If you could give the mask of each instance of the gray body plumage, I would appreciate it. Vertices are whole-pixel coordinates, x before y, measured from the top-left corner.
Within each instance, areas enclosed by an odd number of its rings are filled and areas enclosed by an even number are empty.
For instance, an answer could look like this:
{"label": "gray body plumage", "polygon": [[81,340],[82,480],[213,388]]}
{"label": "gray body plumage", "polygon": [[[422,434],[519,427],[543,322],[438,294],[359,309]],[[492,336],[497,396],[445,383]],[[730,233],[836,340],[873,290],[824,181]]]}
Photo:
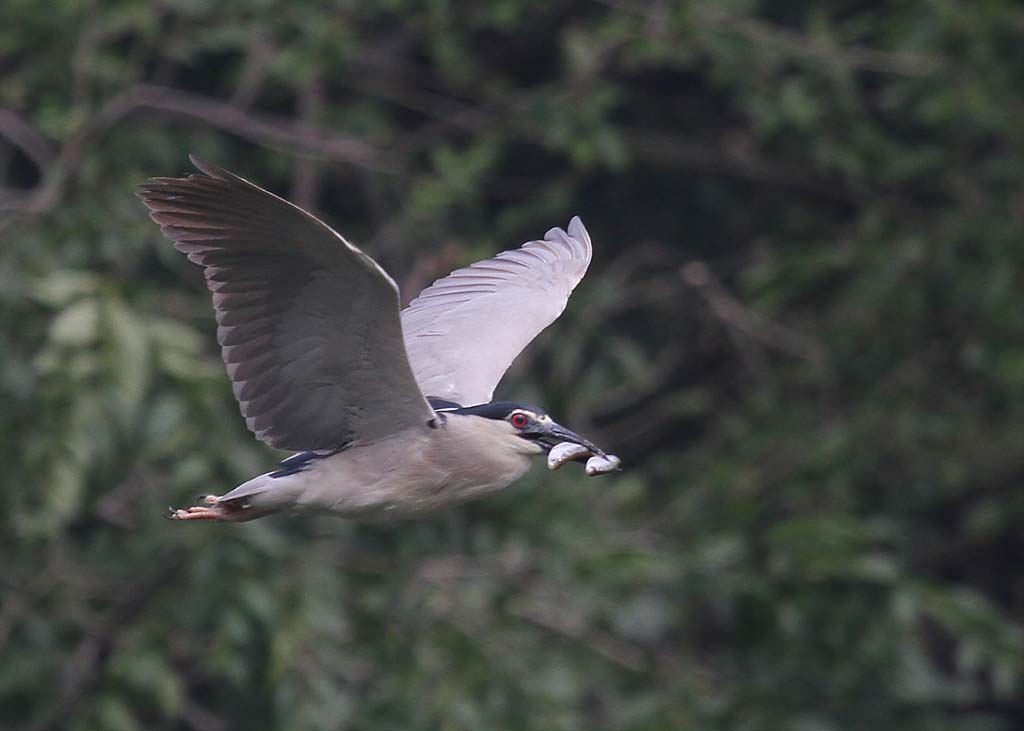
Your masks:
{"label": "gray body plumage", "polygon": [[[156,178],[141,187],[140,194],[165,234],[189,259],[203,267],[218,321],[218,341],[243,417],[257,437],[275,447],[302,454],[220,496],[208,496],[206,506],[175,512],[175,517],[223,520],[247,520],[281,510],[324,511],[348,517],[407,517],[491,493],[519,479],[528,470],[532,457],[547,452],[551,440],[568,440],[600,450],[533,407],[490,401],[495,386],[519,352],[562,312],[573,289],[586,272],[591,256],[591,240],[578,217],[566,229],[550,229],[545,238],[455,271],[429,286],[400,313],[397,285],[371,258],[309,213],[231,173],[192,158],[203,174],[182,179]],[[452,404],[435,411],[427,397]]]}
{"label": "gray body plumage", "polygon": [[434,428],[424,425],[401,431],[370,444],[353,446],[336,454],[313,460],[301,471],[280,477],[258,476],[220,498],[227,501],[243,498],[254,510],[263,513],[285,510],[328,512],[344,517],[374,520],[412,517],[490,494],[507,486],[524,475],[531,465],[531,458],[544,452],[538,444],[520,439],[504,422],[472,416],[450,415]]}

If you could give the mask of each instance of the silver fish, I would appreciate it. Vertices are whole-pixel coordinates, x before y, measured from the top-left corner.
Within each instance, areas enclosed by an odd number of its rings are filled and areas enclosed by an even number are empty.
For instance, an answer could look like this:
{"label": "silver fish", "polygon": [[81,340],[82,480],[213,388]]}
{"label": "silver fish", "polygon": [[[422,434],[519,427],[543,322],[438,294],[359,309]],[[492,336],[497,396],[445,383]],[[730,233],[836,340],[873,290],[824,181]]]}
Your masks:
{"label": "silver fish", "polygon": [[586,464],[585,473],[589,476],[595,476],[617,470],[621,466],[621,461],[616,455],[607,454],[605,455],[595,455],[589,458]]}
{"label": "silver fish", "polygon": [[561,442],[552,447],[547,456],[547,466],[549,470],[557,470],[567,462],[582,458],[593,454],[588,448],[582,445],[570,442]]}

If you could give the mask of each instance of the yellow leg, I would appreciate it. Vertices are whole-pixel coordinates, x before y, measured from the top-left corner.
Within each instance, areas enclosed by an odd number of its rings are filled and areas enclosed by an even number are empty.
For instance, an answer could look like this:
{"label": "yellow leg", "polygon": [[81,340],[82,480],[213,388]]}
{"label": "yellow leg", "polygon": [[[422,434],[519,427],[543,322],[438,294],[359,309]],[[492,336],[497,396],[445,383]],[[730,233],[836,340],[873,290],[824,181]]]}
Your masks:
{"label": "yellow leg", "polygon": [[267,511],[254,509],[246,505],[241,505],[233,503],[221,503],[218,495],[207,495],[200,498],[207,506],[196,505],[185,509],[170,509],[170,520],[199,520],[229,522],[244,522],[266,515]]}
{"label": "yellow leg", "polygon": [[171,509],[171,519],[176,520],[210,520],[214,521],[227,520],[227,512],[223,508],[211,507],[194,506],[186,509]]}

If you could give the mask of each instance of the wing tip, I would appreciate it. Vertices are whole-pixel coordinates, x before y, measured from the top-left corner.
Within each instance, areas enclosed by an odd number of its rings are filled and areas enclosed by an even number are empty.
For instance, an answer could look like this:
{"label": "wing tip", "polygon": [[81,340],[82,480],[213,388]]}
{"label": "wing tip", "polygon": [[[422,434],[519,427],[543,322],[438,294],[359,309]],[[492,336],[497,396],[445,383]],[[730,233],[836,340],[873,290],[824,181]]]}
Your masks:
{"label": "wing tip", "polygon": [[545,234],[544,240],[551,242],[559,242],[570,247],[575,253],[588,261],[592,254],[592,244],[590,236],[580,217],[576,215],[571,218],[566,230],[556,226],[548,230]]}
{"label": "wing tip", "polygon": [[207,161],[193,153],[189,153],[189,161],[201,172],[205,175],[212,178],[224,181],[238,180],[237,176],[223,168]]}
{"label": "wing tip", "polygon": [[[134,192],[140,198],[152,209],[153,196],[171,192],[170,189],[200,177],[193,174],[180,178],[163,176],[153,177],[138,185]],[[201,158],[197,155],[189,153],[189,161],[206,177],[224,181],[229,181],[238,178],[230,172]]]}
{"label": "wing tip", "polygon": [[580,216],[575,214],[571,219],[568,225],[568,233],[571,237],[575,238],[585,244],[589,249],[592,245],[591,238]]}

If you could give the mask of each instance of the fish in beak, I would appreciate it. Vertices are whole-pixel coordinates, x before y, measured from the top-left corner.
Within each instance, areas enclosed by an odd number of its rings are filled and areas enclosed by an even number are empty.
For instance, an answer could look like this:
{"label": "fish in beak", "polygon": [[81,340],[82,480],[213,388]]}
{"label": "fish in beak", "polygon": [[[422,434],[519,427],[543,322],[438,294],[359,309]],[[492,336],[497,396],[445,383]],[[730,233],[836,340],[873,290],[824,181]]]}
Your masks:
{"label": "fish in beak", "polygon": [[545,444],[548,448],[562,442],[570,442],[584,447],[593,454],[604,456],[606,453],[590,441],[571,430],[551,420],[542,421],[536,421],[529,431],[529,437]]}

